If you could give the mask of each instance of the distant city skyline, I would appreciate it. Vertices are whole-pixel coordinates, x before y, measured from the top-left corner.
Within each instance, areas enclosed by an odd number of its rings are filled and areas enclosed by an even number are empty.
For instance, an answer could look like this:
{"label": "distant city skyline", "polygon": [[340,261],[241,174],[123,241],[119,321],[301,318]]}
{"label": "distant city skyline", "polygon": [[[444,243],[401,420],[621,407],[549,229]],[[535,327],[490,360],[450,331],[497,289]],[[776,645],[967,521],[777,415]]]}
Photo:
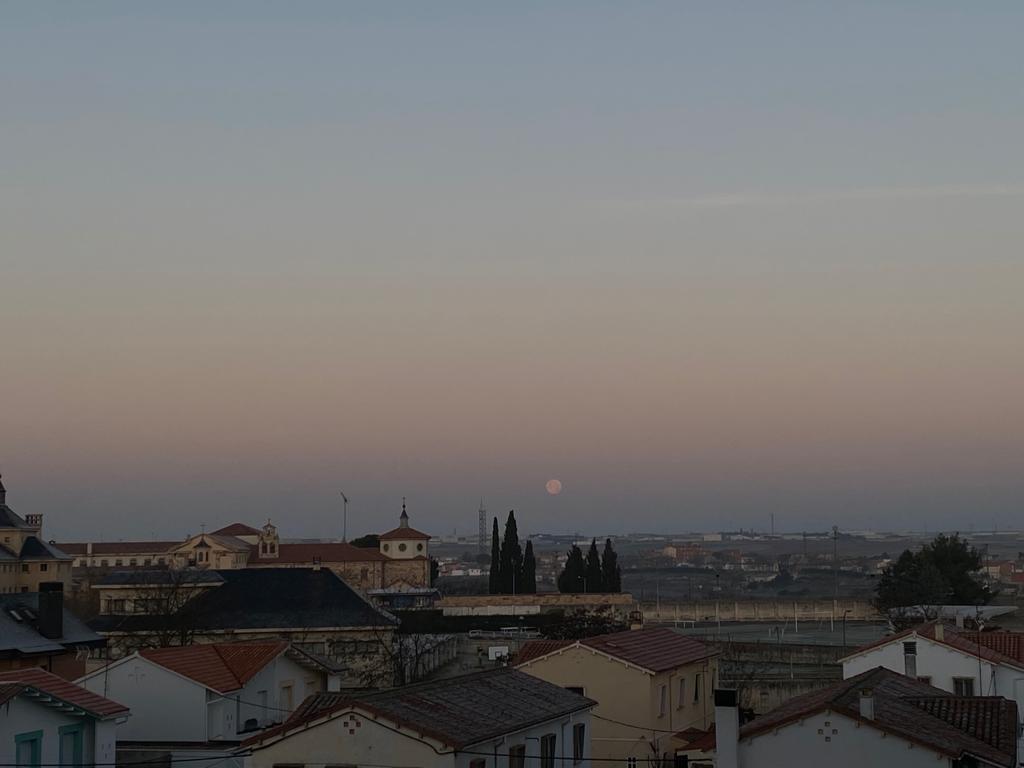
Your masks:
{"label": "distant city skyline", "polygon": [[475,532],[480,497],[500,520],[513,507],[525,530],[626,532],[767,528],[774,513],[777,530],[1013,528],[1024,497],[1024,301],[1024,177],[1021,30],[1024,5],[995,1],[983,11],[954,2],[813,4],[784,1],[758,7],[737,3],[390,4],[370,3],[22,3],[0,10],[0,93],[5,109],[0,167],[0,469],[16,512],[44,514],[47,539],[178,537],[206,526],[273,519],[285,537],[341,536],[341,488],[349,496],[348,537],[391,527],[406,495],[413,524],[431,533]]}

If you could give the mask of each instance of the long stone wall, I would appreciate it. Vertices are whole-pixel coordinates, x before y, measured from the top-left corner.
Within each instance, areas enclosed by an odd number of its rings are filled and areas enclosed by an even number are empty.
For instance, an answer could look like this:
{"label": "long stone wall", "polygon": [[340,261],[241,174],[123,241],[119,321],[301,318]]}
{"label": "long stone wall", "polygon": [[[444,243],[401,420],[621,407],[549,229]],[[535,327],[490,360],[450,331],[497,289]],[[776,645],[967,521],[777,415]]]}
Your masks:
{"label": "long stone wall", "polygon": [[688,601],[672,603],[643,602],[642,607],[645,623],[669,623],[690,621],[703,623],[712,622],[760,622],[841,620],[845,613],[847,621],[878,621],[883,619],[868,599],[849,598],[836,600],[829,599],[811,600],[759,599]]}

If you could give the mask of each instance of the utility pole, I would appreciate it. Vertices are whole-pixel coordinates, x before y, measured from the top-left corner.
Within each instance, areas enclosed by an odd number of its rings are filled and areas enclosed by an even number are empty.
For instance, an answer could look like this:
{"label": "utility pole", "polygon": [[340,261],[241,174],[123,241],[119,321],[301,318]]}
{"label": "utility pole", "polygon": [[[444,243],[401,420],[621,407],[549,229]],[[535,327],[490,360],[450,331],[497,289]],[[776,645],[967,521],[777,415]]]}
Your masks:
{"label": "utility pole", "polygon": [[774,513],[770,513],[770,533],[773,538],[775,534],[775,526]]}
{"label": "utility pole", "polygon": [[838,559],[837,555],[838,551],[838,526],[833,525],[833,559],[834,581],[834,599],[838,601]]}
{"label": "utility pole", "polygon": [[483,556],[488,554],[487,547],[487,515],[483,500],[481,497],[478,513],[478,554]]}
{"label": "utility pole", "polygon": [[343,491],[339,491],[343,501],[343,542],[347,542],[347,506],[349,501],[347,497]]}

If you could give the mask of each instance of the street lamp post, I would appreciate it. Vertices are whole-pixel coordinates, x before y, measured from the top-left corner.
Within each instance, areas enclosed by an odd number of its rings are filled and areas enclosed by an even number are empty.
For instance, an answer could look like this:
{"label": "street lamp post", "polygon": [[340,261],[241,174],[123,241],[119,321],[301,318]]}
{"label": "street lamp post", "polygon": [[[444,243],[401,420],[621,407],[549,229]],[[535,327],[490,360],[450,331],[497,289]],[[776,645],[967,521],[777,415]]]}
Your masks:
{"label": "street lamp post", "polygon": [[847,609],[843,611],[842,620],[842,641],[844,650],[847,644],[846,633],[846,622],[847,616],[851,611],[853,609]]}

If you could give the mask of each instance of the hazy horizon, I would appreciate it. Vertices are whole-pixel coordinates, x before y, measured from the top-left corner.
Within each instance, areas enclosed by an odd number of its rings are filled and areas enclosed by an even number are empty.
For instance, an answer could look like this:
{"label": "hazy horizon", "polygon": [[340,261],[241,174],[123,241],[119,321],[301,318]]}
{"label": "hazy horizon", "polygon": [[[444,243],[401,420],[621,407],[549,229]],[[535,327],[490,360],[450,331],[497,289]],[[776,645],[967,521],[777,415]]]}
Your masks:
{"label": "hazy horizon", "polygon": [[[0,186],[0,466],[15,511],[44,513],[47,539],[159,538],[271,517],[286,537],[341,535],[340,489],[350,497],[349,537],[393,526],[406,495],[413,526],[434,534],[475,531],[478,500],[501,517],[514,507],[525,531],[765,529],[773,512],[778,530],[1012,528],[1024,493],[1024,301],[1024,177],[1021,30],[1024,5],[997,1],[983,9],[942,1],[893,4],[478,3],[24,3],[0,10],[0,94],[4,107]],[[551,478],[564,484],[557,497],[544,491]]]}

